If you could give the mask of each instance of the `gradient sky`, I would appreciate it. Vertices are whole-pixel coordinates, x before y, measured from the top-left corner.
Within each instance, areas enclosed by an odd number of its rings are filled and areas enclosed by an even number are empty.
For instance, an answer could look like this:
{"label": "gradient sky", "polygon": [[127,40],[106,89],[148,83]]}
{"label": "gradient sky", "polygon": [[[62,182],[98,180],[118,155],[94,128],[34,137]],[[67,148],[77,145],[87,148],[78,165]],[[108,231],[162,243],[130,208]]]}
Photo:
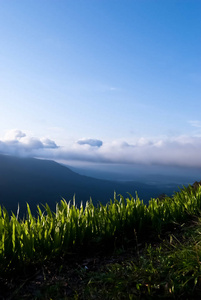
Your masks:
{"label": "gradient sky", "polygon": [[156,0],[53,0],[12,0],[0,2],[0,152],[71,161],[108,162],[119,163],[142,163],[172,165],[201,166],[201,1],[193,0]]}

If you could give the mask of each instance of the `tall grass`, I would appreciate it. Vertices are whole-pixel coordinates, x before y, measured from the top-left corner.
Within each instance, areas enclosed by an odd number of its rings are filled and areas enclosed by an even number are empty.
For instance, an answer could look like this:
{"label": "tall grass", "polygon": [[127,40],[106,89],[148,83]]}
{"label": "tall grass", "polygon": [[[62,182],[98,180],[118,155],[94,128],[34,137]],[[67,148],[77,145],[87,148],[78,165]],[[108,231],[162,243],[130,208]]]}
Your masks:
{"label": "tall grass", "polygon": [[62,199],[60,203],[56,205],[56,211],[52,212],[47,203],[43,210],[38,206],[37,209],[37,217],[33,216],[30,209],[29,204],[27,204],[27,213],[25,218],[19,220],[18,215],[11,214],[11,218],[5,208],[0,208],[0,264],[3,269],[7,268],[11,265],[18,263],[29,262],[70,251],[75,248],[84,246],[91,242],[96,243],[106,239],[111,239],[122,233],[138,231],[138,237],[149,228],[156,230],[160,233],[164,226],[174,222],[180,222],[186,219],[190,215],[199,213],[201,208],[201,187],[194,189],[189,186],[177,193],[171,198],[167,197],[161,201],[158,199],[151,199],[148,205],[144,204],[137,195],[133,198],[129,193],[129,197],[125,199],[120,195],[118,201],[116,196],[105,206],[100,203],[96,208],[91,200],[84,205],[76,206],[74,198],[72,204]]}

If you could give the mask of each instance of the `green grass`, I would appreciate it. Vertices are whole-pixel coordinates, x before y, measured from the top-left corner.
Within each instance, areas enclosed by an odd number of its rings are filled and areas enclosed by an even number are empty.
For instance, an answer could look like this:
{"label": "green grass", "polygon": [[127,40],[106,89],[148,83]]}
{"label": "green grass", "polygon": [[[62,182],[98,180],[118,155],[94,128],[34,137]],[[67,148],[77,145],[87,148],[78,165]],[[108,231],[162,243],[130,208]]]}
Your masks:
{"label": "green grass", "polygon": [[[103,207],[100,203],[96,208],[90,200],[85,206],[76,207],[75,198],[72,204],[67,202],[63,199],[56,207],[56,211],[52,212],[47,204],[42,210],[38,205],[37,217],[33,216],[27,203],[27,215],[23,220],[12,214],[11,218],[5,208],[0,208],[0,273],[4,276],[9,273],[34,264],[43,263],[47,260],[67,255],[75,252],[79,254],[85,250],[93,252],[102,249],[110,248],[119,253],[132,245],[135,250],[135,255],[130,259],[120,263],[113,263],[105,266],[96,273],[83,271],[84,285],[78,293],[74,288],[74,299],[98,299],[137,299],[141,297],[153,297],[161,299],[163,297],[180,297],[197,293],[201,284],[201,270],[200,266],[201,256],[201,224],[199,220],[191,233],[189,227],[180,239],[172,234],[174,228],[181,228],[182,224],[186,223],[194,217],[200,215],[201,203],[201,186],[196,189],[189,186],[171,197],[167,197],[163,200],[151,199],[147,206],[136,196],[135,198],[130,195],[125,199],[120,195]],[[168,231],[170,232],[169,242],[158,242],[158,236],[161,236]],[[59,283],[49,289],[58,291]],[[138,246],[141,242],[144,246],[143,250]],[[153,244],[157,239],[157,245]]]}
{"label": "green grass", "polygon": [[72,205],[63,200],[56,207],[56,213],[52,212],[46,203],[43,213],[38,205],[38,216],[34,218],[27,203],[27,217],[20,221],[13,213],[10,219],[5,208],[0,208],[0,262],[1,266],[6,268],[13,263],[19,263],[32,261],[36,261],[40,258],[44,259],[50,255],[55,255],[70,251],[76,247],[76,248],[111,240],[122,235],[132,237],[134,229],[140,238],[147,230],[152,230],[160,233],[162,229],[174,223],[180,223],[191,215],[198,214],[201,207],[201,188],[196,189],[190,188],[185,188],[180,193],[176,193],[173,198],[166,197],[162,202],[157,199],[151,199],[147,206],[138,197],[134,198],[131,196],[125,200],[121,195],[117,201],[116,197],[105,206],[101,204],[95,207],[91,201],[86,203],[84,208],[82,204],[79,208],[75,205],[75,199]]}

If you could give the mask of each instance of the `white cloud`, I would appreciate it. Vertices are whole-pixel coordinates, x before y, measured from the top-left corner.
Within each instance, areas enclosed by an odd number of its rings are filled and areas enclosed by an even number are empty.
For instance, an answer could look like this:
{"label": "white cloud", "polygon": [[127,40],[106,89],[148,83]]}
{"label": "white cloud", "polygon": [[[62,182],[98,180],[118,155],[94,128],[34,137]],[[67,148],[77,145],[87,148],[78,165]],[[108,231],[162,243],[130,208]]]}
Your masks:
{"label": "white cloud", "polygon": [[101,140],[93,139],[80,139],[82,140],[78,140],[77,143],[80,145],[88,145],[92,147],[100,147],[104,144],[103,143]]}
{"label": "white cloud", "polygon": [[192,120],[187,122],[192,126],[197,128],[201,128],[201,121],[197,120]]}
{"label": "white cloud", "polygon": [[37,151],[41,150],[42,149],[54,149],[58,148],[58,147],[54,141],[45,138],[43,139],[36,138],[32,137],[28,137],[24,132],[14,129],[16,130],[11,130],[6,133],[4,138],[0,143],[0,153],[7,154],[23,156],[37,156]]}
{"label": "white cloud", "polygon": [[4,140],[19,140],[27,135],[20,130],[14,129],[12,130],[7,131],[5,135]]}
{"label": "white cloud", "polygon": [[54,149],[58,148],[58,147],[55,142],[49,139],[45,138],[41,139],[41,140],[44,147],[45,148]]}

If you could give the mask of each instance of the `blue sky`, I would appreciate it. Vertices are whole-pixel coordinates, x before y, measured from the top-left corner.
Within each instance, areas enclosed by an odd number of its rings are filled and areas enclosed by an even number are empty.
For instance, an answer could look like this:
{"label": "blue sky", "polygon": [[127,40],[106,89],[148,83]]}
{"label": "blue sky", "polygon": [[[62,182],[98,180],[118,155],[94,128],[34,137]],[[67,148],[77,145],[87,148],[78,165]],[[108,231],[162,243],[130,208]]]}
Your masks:
{"label": "blue sky", "polygon": [[146,0],[64,0],[40,0],[1,1],[0,22],[0,152],[48,158],[66,161],[117,163],[131,163],[174,165],[201,166],[201,113],[201,1],[167,0],[162,1]]}

